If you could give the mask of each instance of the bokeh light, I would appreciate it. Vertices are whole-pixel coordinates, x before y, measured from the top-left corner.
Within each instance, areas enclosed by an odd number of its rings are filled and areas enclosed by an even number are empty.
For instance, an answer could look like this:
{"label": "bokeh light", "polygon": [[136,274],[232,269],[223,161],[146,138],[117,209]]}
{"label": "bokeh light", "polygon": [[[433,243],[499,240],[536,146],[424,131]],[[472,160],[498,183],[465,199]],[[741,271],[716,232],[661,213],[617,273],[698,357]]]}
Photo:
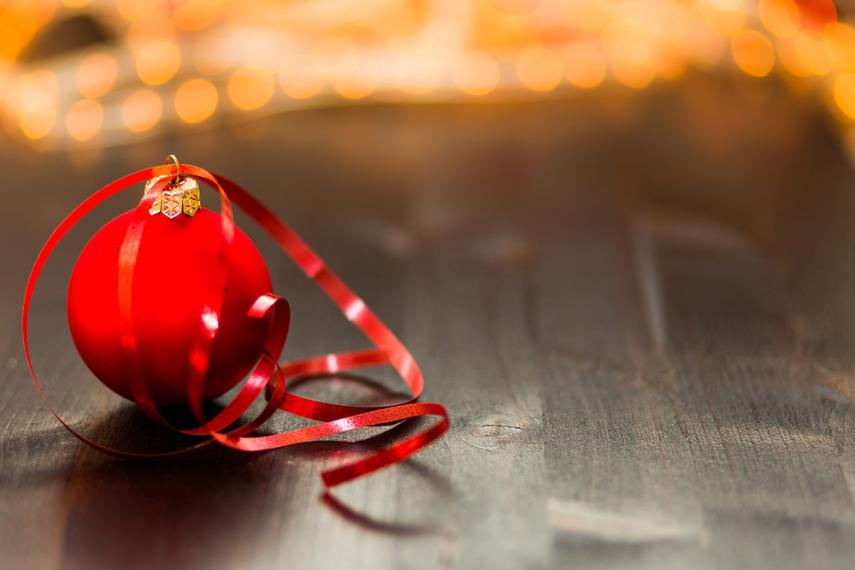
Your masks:
{"label": "bokeh light", "polygon": [[605,78],[607,70],[607,63],[601,51],[596,47],[588,43],[578,42],[569,46],[564,52],[565,66],[564,72],[567,79],[573,86],[584,88],[592,88],[602,83]]}
{"label": "bokeh light", "polygon": [[652,24],[649,20],[649,14],[641,10],[635,10],[623,17],[610,23],[603,31],[603,48],[609,62],[613,74],[620,83],[633,88],[644,88],[653,81],[656,71],[654,57],[655,48]]}
{"label": "bokeh light", "polygon": [[170,12],[172,20],[179,29],[191,32],[197,32],[211,26],[218,18],[223,8],[224,0],[184,0],[183,2],[175,3]]}
{"label": "bokeh light", "polygon": [[848,71],[839,75],[835,80],[833,90],[834,101],[839,109],[847,118],[855,120],[855,72]]}
{"label": "bokeh light", "polygon": [[797,57],[805,70],[809,73],[820,76],[827,74],[831,70],[834,63],[834,50],[832,44],[826,36],[816,31],[799,32],[793,39],[793,47]]}
{"label": "bokeh light", "polygon": [[757,13],[758,18],[764,27],[771,33],[780,38],[790,38],[795,35],[799,28],[799,22],[800,16],[798,7],[793,0],[758,0]]}
{"label": "bokeh light", "polygon": [[54,104],[58,98],[59,82],[57,75],[49,70],[41,69],[26,74],[20,77],[9,94],[9,104],[18,110],[31,109],[35,107],[47,107]]}
{"label": "bokeh light", "polygon": [[16,58],[23,46],[23,41],[18,31],[11,23],[0,18],[0,60],[12,60]]}
{"label": "bokeh light", "polygon": [[324,82],[319,78],[309,73],[298,74],[286,69],[280,75],[279,83],[284,94],[290,98],[299,100],[308,99],[320,93],[324,86]]}
{"label": "bokeh light", "polygon": [[118,72],[117,64],[114,57],[104,52],[96,52],[86,56],[79,64],[76,71],[76,80],[79,92],[85,97],[96,98],[106,94],[116,83]]}
{"label": "bokeh light", "polygon": [[345,99],[356,100],[362,99],[373,93],[376,87],[375,83],[368,77],[362,77],[358,78],[354,78],[350,80],[341,82],[336,82],[334,85],[336,92]]}
{"label": "bokeh light", "polygon": [[228,79],[228,94],[231,101],[236,108],[245,111],[255,110],[264,106],[272,97],[275,90],[275,80],[272,73],[262,67],[246,66],[235,70]]}
{"label": "bokeh light", "polygon": [[180,51],[176,45],[166,40],[154,40],[144,44],[138,48],[136,55],[136,69],[140,79],[143,83],[153,86],[164,84],[175,76],[179,68],[181,59]]}
{"label": "bokeh light", "polygon": [[611,11],[607,3],[600,0],[562,0],[560,3],[567,20],[583,30],[595,31],[603,28],[610,19],[612,10]]}
{"label": "bokeh light", "polygon": [[163,105],[162,99],[159,94],[152,90],[148,89],[140,89],[131,93],[124,101],[122,107],[122,116],[123,122],[129,130],[136,133],[143,132],[152,128],[156,125],[162,115]]}
{"label": "bokeh light", "polygon": [[702,18],[707,24],[718,32],[726,36],[731,36],[740,32],[743,28],[746,22],[747,17],[745,0],[701,0],[698,4],[700,14]]}
{"label": "bokeh light", "polygon": [[560,84],[563,73],[563,64],[561,59],[555,51],[544,47],[533,47],[521,52],[516,61],[516,72],[521,84],[532,91],[545,92],[553,90]]}
{"label": "bokeh light", "polygon": [[855,30],[850,25],[843,23],[835,23],[828,26],[826,30],[827,35],[833,47],[835,58],[835,63],[839,68],[846,69],[851,69],[855,68]]}
{"label": "bokeh light", "polygon": [[774,67],[775,59],[775,51],[771,41],[763,33],[747,30],[735,35],[731,42],[731,52],[736,65],[747,75],[755,77],[763,77],[769,74]]}
{"label": "bokeh light", "polygon": [[55,125],[56,119],[56,108],[52,105],[47,105],[41,106],[36,105],[28,107],[21,112],[19,122],[22,133],[29,139],[36,140],[43,138],[49,134]]}
{"label": "bokeh light", "polygon": [[799,78],[806,78],[811,75],[811,71],[804,65],[803,60],[797,52],[793,41],[783,41],[777,43],[777,49],[778,60],[786,71],[793,76]]}
{"label": "bokeh light", "polygon": [[86,141],[96,136],[102,127],[103,121],[103,109],[100,103],[91,99],[83,99],[74,103],[68,110],[66,118],[66,128],[71,138],[77,141]]}
{"label": "bokeh light", "polygon": [[193,124],[203,122],[213,114],[217,106],[218,100],[218,92],[216,87],[208,80],[198,78],[188,80],[181,84],[176,92],[174,101],[176,113],[182,121]]}
{"label": "bokeh light", "polygon": [[124,19],[130,22],[148,21],[155,14],[158,9],[158,3],[147,0],[116,0],[116,8],[119,15]]}

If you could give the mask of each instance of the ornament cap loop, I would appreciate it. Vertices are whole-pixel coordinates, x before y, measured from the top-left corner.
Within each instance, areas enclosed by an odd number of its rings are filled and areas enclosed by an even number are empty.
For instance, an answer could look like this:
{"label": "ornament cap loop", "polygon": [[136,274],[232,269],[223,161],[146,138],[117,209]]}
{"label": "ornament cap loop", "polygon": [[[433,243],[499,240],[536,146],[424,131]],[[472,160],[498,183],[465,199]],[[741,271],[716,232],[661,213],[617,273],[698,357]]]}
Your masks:
{"label": "ornament cap loop", "polygon": [[181,175],[180,162],[175,154],[168,154],[164,160],[164,164],[173,164],[175,167],[175,175],[171,183],[172,184],[179,184],[183,180],[183,176]]}

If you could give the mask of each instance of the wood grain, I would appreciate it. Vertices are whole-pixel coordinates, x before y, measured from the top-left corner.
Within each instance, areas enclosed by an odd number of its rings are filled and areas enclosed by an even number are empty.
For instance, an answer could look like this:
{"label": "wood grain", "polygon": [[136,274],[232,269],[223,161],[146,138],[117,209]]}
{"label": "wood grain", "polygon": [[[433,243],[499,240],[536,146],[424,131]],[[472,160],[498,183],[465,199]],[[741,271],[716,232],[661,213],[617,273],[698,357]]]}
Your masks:
{"label": "wood grain", "polygon": [[[0,235],[6,267],[0,286],[0,566],[7,568],[609,568],[851,568],[855,559],[855,305],[850,294],[855,288],[855,177],[840,148],[808,102],[773,84],[733,84],[731,79],[695,77],[678,86],[639,95],[607,91],[536,104],[444,107],[369,107],[301,113],[237,125],[221,125],[111,150],[40,154],[0,141],[4,204],[0,214]],[[23,368],[17,319],[28,264],[59,218],[95,188],[125,172],[159,161],[168,152],[241,181],[298,229],[414,350],[428,378],[427,398],[445,402],[455,424],[446,438],[413,460],[336,491],[337,504],[322,499],[319,470],[417,428],[417,424],[250,457],[217,450],[181,460],[145,463],[112,460],[80,446],[56,424],[39,402]],[[184,443],[152,426],[93,380],[73,350],[64,320],[64,287],[76,252],[98,225],[133,202],[118,198],[72,236],[48,270],[33,318],[36,355],[54,401],[72,422],[116,445],[160,449]],[[278,291],[292,300],[295,324],[286,357],[362,346],[361,339],[258,232],[251,232],[267,257]],[[369,401],[384,396],[368,383],[341,379],[299,390],[342,400]],[[398,391],[381,371],[370,376]]]}

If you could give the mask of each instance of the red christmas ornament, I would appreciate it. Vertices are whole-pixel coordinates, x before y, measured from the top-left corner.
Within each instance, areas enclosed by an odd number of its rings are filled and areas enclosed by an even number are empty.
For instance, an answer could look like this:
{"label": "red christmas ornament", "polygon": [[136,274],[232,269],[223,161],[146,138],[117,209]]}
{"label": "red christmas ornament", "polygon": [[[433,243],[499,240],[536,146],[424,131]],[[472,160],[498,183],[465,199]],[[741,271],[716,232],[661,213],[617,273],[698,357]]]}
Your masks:
{"label": "red christmas ornament", "polygon": [[[68,231],[101,202],[137,183],[148,180],[140,206],[112,220],[93,236],[76,262],[68,288],[68,320],[74,342],[88,367],[111,390],[135,402],[150,419],[178,432],[241,451],[254,452],[276,449],[370,426],[384,425],[420,416],[436,416],[440,420],[431,427],[354,462],[322,473],[325,484],[332,487],[401,461],[440,437],[449,427],[448,413],[442,405],[417,401],[423,389],[423,376],[413,356],[394,334],[292,229],[238,184],[196,166],[182,165],[170,154],[171,165],[140,170],[106,185],[74,209],[54,230],[37,257],[27,283],[22,314],[22,338],[26,362],[41,398],[60,423],[81,441],[104,452],[127,457],[158,457],[191,451],[196,445],[173,452],[149,453],[122,450],[95,441],[67,422],[49,401],[36,372],[30,350],[28,322],[33,294],[46,262]],[[364,350],[325,354],[296,361],[278,362],[288,334],[291,313],[287,302],[273,293],[266,265],[250,239],[234,225],[231,204],[236,203],[333,302],[347,320],[365,335],[372,345]],[[288,380],[303,376],[332,375],[361,367],[392,366],[410,391],[410,399],[393,405],[357,406],[319,401],[287,392]],[[255,431],[279,410],[320,422],[304,427],[277,433],[259,434]],[[158,405],[188,404],[199,424],[191,428],[177,427],[160,413]],[[246,381],[214,417],[206,417],[201,402],[223,394],[246,377]],[[220,195],[220,214],[200,208],[198,179],[205,182]],[[251,413],[254,402],[265,399],[262,411]]]}
{"label": "red christmas ornament", "polygon": [[[187,404],[188,358],[204,307],[212,305],[222,292],[210,275],[222,260],[221,215],[202,208],[194,216],[180,215],[172,219],[159,213],[147,220],[137,256],[132,293],[132,320],[139,348],[140,373],[156,405]],[[126,377],[128,365],[120,345],[118,290],[118,263],[120,248],[136,212],[130,211],[115,218],[96,233],[81,253],[72,273],[68,293],[68,319],[73,339],[80,354],[91,371],[108,387],[125,398],[133,399]],[[218,331],[214,341],[205,389],[205,399],[215,398],[236,385],[249,371],[259,357],[265,332],[262,321],[247,318],[247,312],[258,297],[272,291],[270,277],[261,255],[246,234],[236,227],[233,245],[227,249],[225,264],[227,282]]]}

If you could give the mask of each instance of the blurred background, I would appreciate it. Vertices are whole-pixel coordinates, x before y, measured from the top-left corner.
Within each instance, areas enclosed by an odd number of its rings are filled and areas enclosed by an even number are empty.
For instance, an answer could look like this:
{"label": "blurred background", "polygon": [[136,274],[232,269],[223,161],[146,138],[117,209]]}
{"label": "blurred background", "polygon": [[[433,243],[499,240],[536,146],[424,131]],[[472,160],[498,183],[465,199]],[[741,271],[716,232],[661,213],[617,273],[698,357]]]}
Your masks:
{"label": "blurred background", "polygon": [[602,90],[613,84],[640,91],[659,84],[681,82],[693,71],[734,73],[757,79],[773,75],[794,90],[806,91],[838,121],[844,136],[855,118],[855,31],[847,21],[850,0],[661,0],[651,1],[543,0],[243,0],[117,0],[8,0],[0,4],[0,78],[3,124],[8,134],[44,150],[76,146],[100,147],[133,142],[171,130],[315,107],[348,106],[367,103],[484,102],[568,97],[581,90]]}

